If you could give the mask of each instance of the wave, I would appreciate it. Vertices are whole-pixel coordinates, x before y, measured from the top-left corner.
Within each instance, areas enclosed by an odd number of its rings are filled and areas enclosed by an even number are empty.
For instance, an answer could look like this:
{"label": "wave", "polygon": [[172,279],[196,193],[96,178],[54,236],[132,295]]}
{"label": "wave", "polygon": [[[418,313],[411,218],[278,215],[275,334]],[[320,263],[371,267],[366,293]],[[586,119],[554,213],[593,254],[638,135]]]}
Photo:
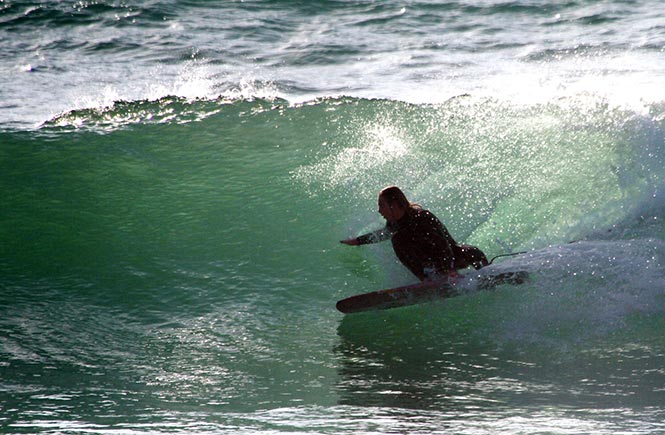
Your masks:
{"label": "wave", "polygon": [[[70,112],[35,131],[0,132],[0,191],[4,207],[0,220],[0,349],[5,392],[17,426],[71,426],[70,413],[100,432],[99,415],[108,415],[110,431],[121,421],[140,421],[151,415],[151,429],[172,431],[174,414],[191,430],[189,409],[204,410],[216,424],[234,412],[249,432],[268,425],[265,409],[293,409],[311,419],[312,407],[329,412],[330,403],[350,409],[453,409],[452,422],[463,412],[508,402],[591,409],[611,397],[638,410],[662,403],[659,379],[649,380],[646,395],[644,373],[660,373],[665,285],[664,260],[663,106],[653,105],[644,113],[610,106],[600,99],[583,95],[543,105],[517,105],[465,95],[436,106],[356,98],[328,98],[295,105],[279,100],[187,100],[171,97],[153,101],[118,102],[107,108]],[[387,184],[396,184],[442,219],[456,239],[475,244],[491,255],[525,249],[527,253],[489,265],[495,271],[528,270],[531,280],[519,286],[504,285],[492,292],[465,291],[461,296],[434,303],[342,317],[335,309],[335,301],[351,295],[413,282],[387,243],[355,248],[340,245],[340,239],[384,225],[375,210],[377,191]]]}
{"label": "wave", "polygon": [[[375,193],[384,185],[398,184],[426,205],[445,210],[446,220],[461,238],[492,247],[488,250],[521,249],[585,238],[659,209],[662,194],[665,105],[654,103],[641,112],[610,106],[604,99],[586,94],[537,105],[518,105],[465,95],[437,105],[419,105],[387,100],[374,100],[346,97],[321,99],[297,105],[280,99],[246,98],[237,94],[212,99],[168,97],[153,101],[116,101],[112,106],[66,112],[43,124],[38,134],[108,133],[129,128],[136,133],[128,147],[141,149],[143,131],[160,124],[180,135],[178,125],[195,124],[202,130],[218,131],[220,136],[230,130],[234,133],[222,142],[266,141],[263,137],[254,138],[252,128],[265,130],[264,123],[271,124],[284,135],[273,138],[276,145],[301,148],[306,163],[281,162],[293,181],[311,197],[323,191],[335,198],[352,197],[373,205]],[[214,144],[214,136],[205,141]]]}
{"label": "wave", "polygon": [[[592,293],[620,298],[604,288],[622,289],[633,310],[618,311],[618,304],[609,303],[607,318],[618,322],[641,309],[630,288],[645,290],[653,307],[664,287],[659,267],[663,233],[664,126],[663,105],[651,105],[645,113],[612,107],[601,99],[585,95],[542,105],[516,105],[464,95],[437,106],[346,97],[322,99],[295,105],[282,100],[242,99],[192,100],[170,97],[154,101],[117,102],[109,108],[68,112],[43,125],[38,131],[2,132],[1,177],[6,208],[0,266],[15,290],[12,297],[27,300],[51,286],[88,299],[93,306],[109,301],[121,312],[140,312],[150,305],[152,313],[172,313],[175,307],[200,315],[222,305],[268,314],[274,305],[286,304],[294,310],[332,309],[335,300],[354,293],[413,281],[396,261],[387,244],[354,250],[341,248],[337,240],[383,225],[375,209],[377,191],[386,185],[396,184],[442,219],[456,239],[479,246],[490,256],[526,249],[532,254],[511,265],[532,271],[537,278],[531,304],[559,286],[570,296],[560,303],[574,305],[576,288],[584,288],[589,302],[574,317],[592,309]],[[644,286],[623,281],[631,272],[644,279]],[[132,289],[142,289],[142,297],[131,297]],[[558,320],[564,324],[570,318],[561,313]],[[321,290],[312,295],[311,282]]]}
{"label": "wave", "polygon": [[26,1],[8,3],[2,9],[3,17],[0,28],[12,31],[22,31],[38,29],[49,29],[63,27],[70,27],[87,26],[97,23],[102,23],[106,26],[115,27],[124,27],[138,19],[145,25],[153,24],[175,16],[172,10],[164,5],[152,5],[144,7],[137,5],[110,5],[95,3],[80,2],[75,4],[46,3]]}

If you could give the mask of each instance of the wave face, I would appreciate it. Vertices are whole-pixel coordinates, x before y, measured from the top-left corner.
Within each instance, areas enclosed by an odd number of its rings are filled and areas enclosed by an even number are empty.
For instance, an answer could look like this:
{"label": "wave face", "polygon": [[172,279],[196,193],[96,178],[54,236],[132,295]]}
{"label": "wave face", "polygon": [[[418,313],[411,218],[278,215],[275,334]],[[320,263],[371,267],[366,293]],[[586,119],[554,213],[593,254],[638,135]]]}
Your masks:
{"label": "wave face", "polygon": [[[619,406],[646,430],[660,424],[663,305],[664,121],[662,103],[637,112],[608,105],[602,98],[583,95],[542,105],[515,104],[467,96],[430,106],[357,98],[329,98],[295,106],[281,100],[184,100],[176,98],[118,103],[111,108],[67,112],[35,130],[1,133],[0,175],[3,203],[0,256],[3,280],[0,307],[2,394],[7,426],[16,431],[116,431],[261,432],[275,427],[286,433],[305,424],[311,432],[342,433],[360,424],[388,429],[429,430],[449,425],[456,432],[482,430],[486,417],[502,423],[499,432],[511,433],[527,411],[538,426],[549,420],[560,429],[580,423],[564,409],[606,406],[582,418],[591,431],[627,428],[612,410]],[[334,309],[335,301],[349,295],[413,281],[384,243],[355,249],[338,244],[339,239],[383,225],[375,206],[377,190],[389,184],[401,185],[410,197],[440,216],[456,239],[479,246],[490,256],[526,249],[527,254],[497,261],[494,270],[528,270],[533,277],[527,284],[490,293],[471,293],[444,302],[342,318]],[[461,411],[471,415],[464,425],[456,419]]]}

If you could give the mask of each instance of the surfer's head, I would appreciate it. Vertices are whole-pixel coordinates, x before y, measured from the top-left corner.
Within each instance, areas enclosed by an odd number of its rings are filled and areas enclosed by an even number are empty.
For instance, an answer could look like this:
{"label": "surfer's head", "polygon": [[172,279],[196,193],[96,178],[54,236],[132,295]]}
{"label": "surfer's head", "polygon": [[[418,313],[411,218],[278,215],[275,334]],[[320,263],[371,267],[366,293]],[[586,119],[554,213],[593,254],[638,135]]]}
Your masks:
{"label": "surfer's head", "polygon": [[379,206],[379,213],[389,222],[394,222],[402,218],[415,204],[410,203],[403,192],[397,186],[390,186],[383,189],[379,194],[379,198],[378,202]]}

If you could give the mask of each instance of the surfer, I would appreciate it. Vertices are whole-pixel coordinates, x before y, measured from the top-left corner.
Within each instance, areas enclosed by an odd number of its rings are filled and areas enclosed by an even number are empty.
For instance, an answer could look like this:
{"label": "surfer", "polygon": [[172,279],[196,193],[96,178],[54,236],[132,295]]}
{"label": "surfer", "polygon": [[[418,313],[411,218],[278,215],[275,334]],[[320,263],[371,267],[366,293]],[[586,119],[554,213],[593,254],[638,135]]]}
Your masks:
{"label": "surfer", "polygon": [[385,228],[353,238],[342,240],[341,243],[353,246],[375,243],[391,239],[394,251],[401,263],[422,281],[436,280],[446,277],[456,279],[458,270],[472,266],[477,269],[489,264],[485,255],[479,248],[469,245],[458,244],[435,215],[417,204],[409,202],[404,193],[397,186],[388,186],[380,192],[378,200],[379,212],[386,220],[387,224]]}

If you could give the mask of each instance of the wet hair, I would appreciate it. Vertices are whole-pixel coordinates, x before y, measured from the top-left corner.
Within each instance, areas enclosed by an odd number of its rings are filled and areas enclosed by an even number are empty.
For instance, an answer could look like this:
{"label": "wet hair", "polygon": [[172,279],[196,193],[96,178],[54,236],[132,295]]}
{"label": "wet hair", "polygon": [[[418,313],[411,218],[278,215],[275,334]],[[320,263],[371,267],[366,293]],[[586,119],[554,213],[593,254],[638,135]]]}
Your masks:
{"label": "wet hair", "polygon": [[421,209],[421,207],[419,204],[410,202],[406,197],[402,190],[395,186],[390,186],[381,190],[378,197],[382,197],[389,205],[397,204],[406,211]]}

